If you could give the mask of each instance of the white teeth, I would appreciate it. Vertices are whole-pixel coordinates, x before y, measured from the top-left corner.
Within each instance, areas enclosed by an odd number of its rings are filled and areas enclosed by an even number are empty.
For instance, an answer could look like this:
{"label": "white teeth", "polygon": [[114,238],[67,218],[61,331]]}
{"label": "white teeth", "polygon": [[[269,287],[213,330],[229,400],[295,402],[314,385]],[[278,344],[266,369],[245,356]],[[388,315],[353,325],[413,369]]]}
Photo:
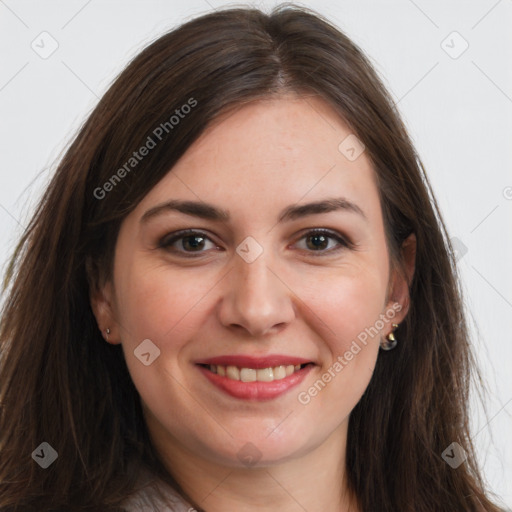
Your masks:
{"label": "white teeth", "polygon": [[240,368],[233,366],[209,365],[210,371],[224,377],[234,380],[238,380],[244,382],[270,382],[283,379],[291,375],[295,372],[301,369],[301,365],[282,365],[275,367],[271,367],[259,369],[247,368]]}
{"label": "white teeth", "polygon": [[240,380],[243,382],[255,382],[257,379],[257,372],[255,369],[249,368],[243,368],[241,369],[240,370]]}
{"label": "white teeth", "polygon": [[286,377],[286,370],[284,366],[279,366],[275,368],[274,374],[274,378],[278,380]]}
{"label": "white teeth", "polygon": [[256,371],[257,381],[264,382],[270,382],[278,378],[274,373],[273,368],[265,368],[263,369],[259,369]]}
{"label": "white teeth", "polygon": [[240,380],[240,373],[239,369],[235,366],[227,366],[226,369],[226,376],[231,379],[236,380]]}

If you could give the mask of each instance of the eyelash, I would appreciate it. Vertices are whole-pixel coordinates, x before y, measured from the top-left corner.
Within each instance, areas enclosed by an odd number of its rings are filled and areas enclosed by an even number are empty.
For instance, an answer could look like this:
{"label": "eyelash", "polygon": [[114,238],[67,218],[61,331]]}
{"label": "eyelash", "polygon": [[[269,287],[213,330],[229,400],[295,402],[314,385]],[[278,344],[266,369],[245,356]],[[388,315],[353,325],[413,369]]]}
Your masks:
{"label": "eyelash", "polygon": [[[174,252],[189,258],[198,258],[207,251],[182,251],[174,249],[170,246],[176,242],[188,238],[199,237],[213,242],[206,234],[200,231],[190,229],[188,230],[183,230],[167,235],[159,241],[158,248]],[[320,257],[334,253],[347,248],[353,248],[353,244],[347,239],[333,231],[325,229],[313,229],[304,233],[298,240],[298,241],[308,237],[321,235],[325,236],[329,239],[334,239],[339,245],[338,247],[324,250],[319,249],[318,251],[312,250],[308,251],[312,257]]]}

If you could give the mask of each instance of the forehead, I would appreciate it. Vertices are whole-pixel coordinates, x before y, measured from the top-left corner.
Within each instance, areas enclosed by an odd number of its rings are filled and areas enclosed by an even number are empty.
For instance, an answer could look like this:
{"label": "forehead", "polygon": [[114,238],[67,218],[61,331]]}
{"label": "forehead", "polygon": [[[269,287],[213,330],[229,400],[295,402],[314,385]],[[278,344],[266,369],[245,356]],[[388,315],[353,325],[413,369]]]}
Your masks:
{"label": "forehead", "polygon": [[272,212],[292,203],[317,200],[340,195],[360,204],[364,210],[374,210],[378,195],[373,169],[364,151],[357,159],[347,158],[344,140],[353,145],[354,135],[330,106],[315,96],[302,97],[284,97],[255,101],[217,119],[188,150],[173,168],[142,201],[140,208],[173,198],[199,200],[236,210],[238,214]]}

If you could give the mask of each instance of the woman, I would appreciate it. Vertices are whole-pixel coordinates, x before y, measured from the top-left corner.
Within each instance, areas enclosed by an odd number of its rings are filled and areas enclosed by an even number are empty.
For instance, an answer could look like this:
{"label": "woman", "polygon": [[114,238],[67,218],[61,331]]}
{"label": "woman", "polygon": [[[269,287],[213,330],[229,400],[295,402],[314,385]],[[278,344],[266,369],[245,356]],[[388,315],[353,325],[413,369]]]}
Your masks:
{"label": "woman", "polygon": [[71,144],[17,249],[7,275],[9,292],[2,318],[0,384],[0,510],[116,510],[251,510],[408,511],[498,511],[485,492],[468,431],[468,383],[474,369],[451,248],[427,179],[394,105],[362,52],[338,30],[312,12],[287,5],[267,15],[253,9],[228,9],[197,18],[158,39],[133,60],[111,87]]}

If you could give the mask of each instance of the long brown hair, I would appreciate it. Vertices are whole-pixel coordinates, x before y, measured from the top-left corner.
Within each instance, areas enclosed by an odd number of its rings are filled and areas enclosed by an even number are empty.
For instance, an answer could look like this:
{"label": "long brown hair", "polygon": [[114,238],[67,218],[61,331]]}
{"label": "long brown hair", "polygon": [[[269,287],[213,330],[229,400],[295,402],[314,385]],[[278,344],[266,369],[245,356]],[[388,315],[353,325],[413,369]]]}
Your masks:
{"label": "long brown hair", "polygon": [[[268,15],[254,9],[228,9],[201,16],[160,37],[137,56],[117,78],[70,144],[16,249],[7,272],[0,335],[0,507],[1,511],[115,510],[134,489],[140,469],[146,466],[179,490],[153,448],[142,415],[139,396],[131,380],[120,346],[105,344],[90,307],[89,291],[111,277],[116,236],[123,219],[172,167],[209,124],[221,114],[254,100],[284,93],[314,94],[324,99],[363,142],[377,176],[391,260],[400,266],[400,246],[411,232],[417,238],[416,271],[410,286],[411,308],[397,332],[399,347],[380,355],[369,386],[350,416],[346,464],[349,485],[365,512],[499,511],[486,495],[468,430],[468,389],[476,370],[470,348],[453,253],[426,175],[392,101],[365,56],[344,34],[314,12],[285,4]],[[58,452],[58,460],[47,470],[34,463],[32,452],[44,441]],[[442,452],[455,441],[469,456],[456,470],[443,460]],[[144,158],[131,163],[130,158],[151,137],[155,144]]]}

